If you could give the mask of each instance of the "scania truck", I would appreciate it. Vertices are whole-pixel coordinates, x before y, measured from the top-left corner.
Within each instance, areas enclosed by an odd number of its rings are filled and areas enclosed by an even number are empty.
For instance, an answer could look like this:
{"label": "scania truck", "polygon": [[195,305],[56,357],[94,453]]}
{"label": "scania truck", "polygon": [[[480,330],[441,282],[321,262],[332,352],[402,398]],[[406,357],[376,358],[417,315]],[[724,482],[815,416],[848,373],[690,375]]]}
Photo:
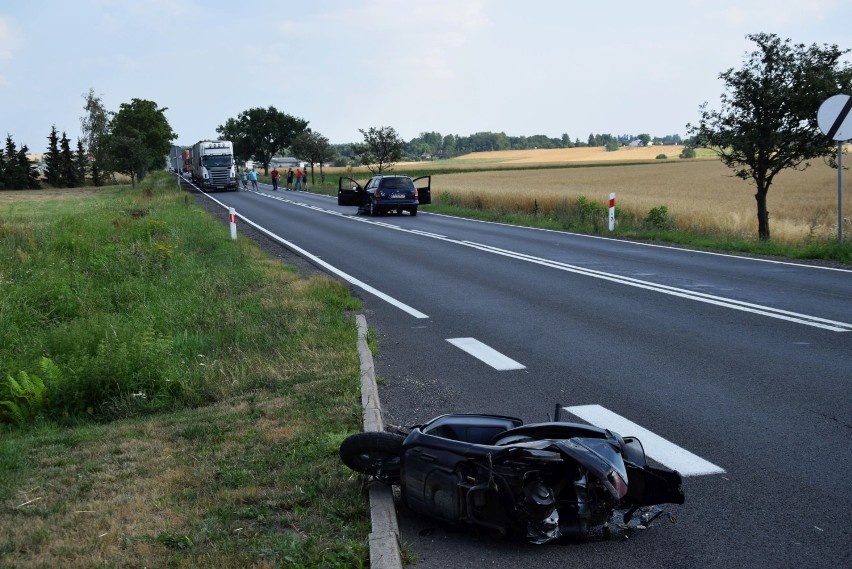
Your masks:
{"label": "scania truck", "polygon": [[206,140],[197,142],[192,148],[191,153],[192,177],[194,183],[204,191],[219,190],[237,191],[238,187],[235,172],[235,166],[232,142],[223,140],[213,141]]}

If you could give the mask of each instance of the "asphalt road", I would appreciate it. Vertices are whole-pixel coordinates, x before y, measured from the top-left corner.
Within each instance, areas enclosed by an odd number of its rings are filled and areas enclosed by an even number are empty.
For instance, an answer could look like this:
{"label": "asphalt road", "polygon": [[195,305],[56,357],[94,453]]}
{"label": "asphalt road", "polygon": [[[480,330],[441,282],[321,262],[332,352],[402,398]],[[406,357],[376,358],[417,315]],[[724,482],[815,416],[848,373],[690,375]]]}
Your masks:
{"label": "asphalt road", "polygon": [[[325,196],[279,191],[263,186],[261,192],[220,193],[212,196],[322,265],[346,274],[363,303],[368,323],[379,335],[379,352],[375,360],[386,421],[407,426],[450,412],[498,413],[540,422],[559,403],[581,416],[586,410],[612,413],[659,437],[662,443],[686,451],[685,505],[670,508],[678,520],[567,546],[531,546],[444,528],[399,508],[403,546],[417,561],[416,567],[852,567],[852,539],[847,521],[852,495],[847,466],[852,456],[852,271],[723,255],[473,221],[437,215],[365,217]],[[505,359],[478,359],[455,344],[472,342]],[[649,455],[661,463],[678,459],[645,445]]]}

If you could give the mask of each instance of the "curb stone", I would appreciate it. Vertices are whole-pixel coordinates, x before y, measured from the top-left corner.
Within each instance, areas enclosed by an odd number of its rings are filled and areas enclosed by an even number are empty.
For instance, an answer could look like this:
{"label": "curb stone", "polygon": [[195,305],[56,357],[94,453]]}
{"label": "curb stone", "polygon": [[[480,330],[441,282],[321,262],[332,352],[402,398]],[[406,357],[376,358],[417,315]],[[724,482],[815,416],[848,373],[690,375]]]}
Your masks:
{"label": "curb stone", "polygon": [[[371,479],[369,483],[369,490],[372,531],[369,536],[370,556],[370,569],[402,569],[399,545],[399,532],[391,487]],[[366,341],[368,327],[365,316],[360,314],[355,317],[359,337],[357,343],[360,363],[361,397],[363,412],[363,428],[365,432],[380,432],[384,430],[372,356]]]}

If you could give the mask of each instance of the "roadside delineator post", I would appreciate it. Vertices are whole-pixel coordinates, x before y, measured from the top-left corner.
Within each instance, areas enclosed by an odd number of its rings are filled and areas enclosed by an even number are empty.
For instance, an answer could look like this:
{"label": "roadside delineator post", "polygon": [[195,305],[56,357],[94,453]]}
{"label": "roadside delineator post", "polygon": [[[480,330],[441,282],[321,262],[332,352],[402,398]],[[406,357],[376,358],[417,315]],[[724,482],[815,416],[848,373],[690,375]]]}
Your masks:
{"label": "roadside delineator post", "polygon": [[608,223],[609,231],[613,231],[615,222],[615,192],[609,194],[609,210]]}
{"label": "roadside delineator post", "polygon": [[235,209],[232,206],[229,210],[229,218],[231,239],[236,240],[237,238]]}

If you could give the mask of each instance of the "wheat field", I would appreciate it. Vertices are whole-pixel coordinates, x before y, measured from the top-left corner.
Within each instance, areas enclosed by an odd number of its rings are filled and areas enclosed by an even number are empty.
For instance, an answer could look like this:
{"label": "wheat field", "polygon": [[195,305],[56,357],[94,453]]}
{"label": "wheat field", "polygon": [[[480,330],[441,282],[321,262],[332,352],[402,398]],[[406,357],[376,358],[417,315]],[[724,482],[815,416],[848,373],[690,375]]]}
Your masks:
{"label": "wheat field", "polygon": [[[548,211],[567,201],[574,202],[580,196],[606,205],[610,192],[616,193],[616,206],[641,219],[654,207],[665,205],[676,227],[685,230],[720,233],[749,238],[757,236],[755,186],[733,176],[733,171],[715,159],[654,161],[653,157],[645,164],[573,167],[523,170],[497,170],[481,172],[436,174],[432,181],[433,195],[437,198],[443,191],[458,196],[475,197],[484,207],[501,206],[530,211],[538,204],[539,211]],[[837,234],[837,172],[818,159],[805,171],[786,170],[777,176],[767,195],[771,233],[774,240],[789,243],[800,243],[810,238],[831,239]],[[528,151],[510,160],[542,165],[555,151]],[[567,149],[593,151],[598,149]],[[589,158],[577,158],[584,163]]]}

